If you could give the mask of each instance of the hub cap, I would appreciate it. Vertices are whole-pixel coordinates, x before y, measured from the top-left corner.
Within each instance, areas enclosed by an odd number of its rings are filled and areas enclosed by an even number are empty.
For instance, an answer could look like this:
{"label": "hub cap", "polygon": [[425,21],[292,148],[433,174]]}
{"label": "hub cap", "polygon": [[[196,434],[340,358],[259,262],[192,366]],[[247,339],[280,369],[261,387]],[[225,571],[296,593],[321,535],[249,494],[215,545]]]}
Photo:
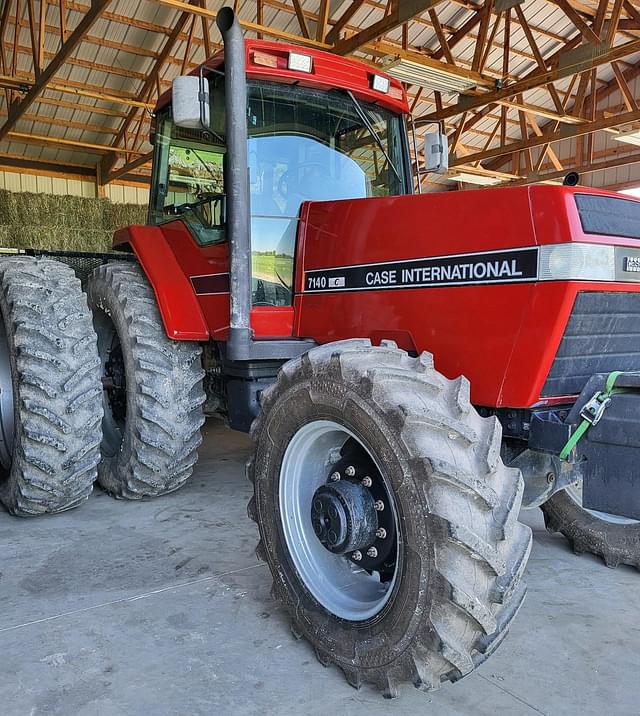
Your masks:
{"label": "hub cap", "polygon": [[294,565],[305,586],[316,600],[331,613],[345,620],[358,621],[370,619],[380,612],[390,598],[396,582],[398,567],[397,513],[392,493],[379,467],[367,449],[350,430],[333,421],[321,420],[306,424],[293,436],[284,454],[280,473],[279,496],[280,516],[284,539]]}
{"label": "hub cap", "polygon": [[314,495],[311,513],[311,519],[314,530],[321,543],[332,553],[340,554],[368,548],[375,541],[378,524],[374,498],[368,489],[347,480],[341,480],[335,483],[321,486]]}

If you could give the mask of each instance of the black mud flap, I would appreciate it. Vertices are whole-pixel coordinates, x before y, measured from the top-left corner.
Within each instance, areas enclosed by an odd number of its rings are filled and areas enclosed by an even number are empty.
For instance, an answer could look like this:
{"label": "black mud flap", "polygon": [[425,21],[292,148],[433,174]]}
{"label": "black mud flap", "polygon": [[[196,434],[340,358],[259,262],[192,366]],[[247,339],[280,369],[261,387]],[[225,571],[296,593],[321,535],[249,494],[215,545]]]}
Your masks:
{"label": "black mud flap", "polygon": [[[571,457],[578,462],[583,476],[583,507],[612,514],[640,520],[640,372],[620,374],[615,384],[616,391],[624,388],[625,392],[615,393],[600,420],[589,428],[576,447],[576,454]],[[576,426],[581,422],[580,411],[592,398],[595,393],[604,389],[608,374],[598,374],[591,377],[567,418],[566,422]]]}

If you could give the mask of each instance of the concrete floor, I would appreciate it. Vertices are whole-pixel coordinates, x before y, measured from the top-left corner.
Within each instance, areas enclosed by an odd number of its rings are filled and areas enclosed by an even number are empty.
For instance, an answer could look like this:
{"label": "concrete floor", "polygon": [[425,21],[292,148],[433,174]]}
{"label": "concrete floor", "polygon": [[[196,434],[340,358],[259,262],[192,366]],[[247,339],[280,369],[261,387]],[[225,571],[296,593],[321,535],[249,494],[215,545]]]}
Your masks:
{"label": "concrete floor", "polygon": [[49,518],[18,520],[0,511],[0,713],[4,716],[146,715],[315,714],[463,714],[486,715],[640,714],[640,575],[626,566],[612,572],[594,558],[570,554],[562,538],[545,533],[539,510],[523,517],[535,529],[535,543],[529,567],[529,596],[508,638],[492,658],[468,678],[426,696],[407,685],[396,701],[388,702],[369,688],[353,691],[336,668],[322,669],[308,644],[291,637],[286,616],[271,598],[269,569],[255,560],[256,530],[244,511],[251,490],[242,468],[250,447],[247,438],[210,421],[197,471],[181,492],[147,503],[117,502],[99,491],[81,509]]}

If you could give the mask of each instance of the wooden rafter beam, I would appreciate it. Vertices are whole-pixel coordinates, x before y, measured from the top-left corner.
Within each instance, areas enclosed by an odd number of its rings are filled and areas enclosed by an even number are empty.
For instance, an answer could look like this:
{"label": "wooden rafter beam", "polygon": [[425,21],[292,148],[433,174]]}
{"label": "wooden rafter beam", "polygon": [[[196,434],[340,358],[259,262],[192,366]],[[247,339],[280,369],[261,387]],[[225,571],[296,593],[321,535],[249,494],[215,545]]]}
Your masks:
{"label": "wooden rafter beam", "polygon": [[428,114],[418,120],[439,120],[449,118],[468,110],[513,97],[521,93],[550,83],[575,74],[576,70],[586,71],[633,54],[640,51],[640,40],[634,40],[590,57],[577,65],[567,66],[558,65],[549,70],[534,72],[506,87],[491,92],[480,94],[474,97],[463,97],[458,103],[444,109],[440,112]]}
{"label": "wooden rafter beam", "polygon": [[45,32],[46,16],[47,4],[46,0],[40,0],[40,8],[38,28],[38,64],[41,69],[44,65],[44,48]]}
{"label": "wooden rafter beam", "polygon": [[[48,84],[44,91],[48,90],[85,97],[128,106],[147,109],[152,109],[153,105],[134,99],[129,95],[115,95],[105,91],[100,88],[78,82],[56,80]],[[20,77],[0,75],[0,85],[18,89],[27,93],[37,84],[33,77]],[[40,96],[34,98],[34,102],[40,102]]]}
{"label": "wooden rafter beam", "polygon": [[[34,72],[35,76],[38,77],[41,69],[40,60],[38,53],[38,42],[37,37],[34,0],[27,0],[28,19],[29,25],[30,38]],[[19,32],[14,35],[14,54],[18,52]]]}
{"label": "wooden rafter beam", "polygon": [[326,40],[328,43],[335,44],[335,42],[339,37],[340,33],[346,26],[357,12],[364,4],[366,0],[352,0],[351,4],[346,9],[338,20],[334,24],[331,30],[327,33]]}
{"label": "wooden rafter beam", "polygon": [[[172,28],[107,11],[104,15],[104,19],[161,34],[169,35]],[[564,37],[549,29],[529,23],[531,30],[541,36],[559,42],[564,42]],[[291,3],[283,0],[263,0],[263,4],[286,13],[293,14],[295,11]],[[388,0],[357,0],[360,5],[384,10]],[[68,9],[83,13],[87,11],[88,6],[76,0],[67,0]],[[478,7],[467,0],[450,0],[451,4],[469,10],[478,11]],[[415,24],[430,27],[430,23],[424,17],[416,16],[413,21]],[[307,19],[315,22],[318,14],[304,8],[304,13]],[[356,33],[360,29],[354,26],[348,29]],[[327,38],[327,42],[332,43],[336,38]],[[339,24],[339,20],[333,22],[334,28]],[[51,4],[57,0],[48,0]],[[198,43],[202,43],[202,39],[198,38]],[[514,22],[518,24],[517,18]]]}
{"label": "wooden rafter beam", "polygon": [[[579,137],[597,131],[635,122],[640,121],[640,109],[610,117],[604,117],[578,125],[569,126],[553,133],[545,132],[540,136],[530,137],[524,140],[509,143],[483,152],[479,152],[466,158],[465,161],[481,161],[505,155],[573,137]],[[462,163],[455,159],[450,162],[450,167]]]}
{"label": "wooden rafter beam", "polygon": [[302,33],[305,38],[309,38],[310,36],[309,28],[307,22],[300,0],[293,0],[293,3],[297,19]]}
{"label": "wooden rafter beam", "polygon": [[606,46],[611,46],[618,30],[619,22],[623,4],[623,0],[614,0],[614,3],[608,23],[607,32],[605,42]]}
{"label": "wooden rafter beam", "polygon": [[326,33],[330,10],[330,4],[329,0],[320,0],[320,7],[316,25],[315,39],[319,42],[323,42]]}
{"label": "wooden rafter beam", "polygon": [[[541,71],[546,71],[546,65],[541,53],[526,20],[523,12],[520,6],[516,4],[515,8],[516,14],[520,21],[537,64]],[[555,87],[552,83],[548,83],[546,87],[558,112],[562,113],[562,103]]]}
{"label": "wooden rafter beam", "polygon": [[[0,71],[4,74],[8,74],[9,70],[4,45],[4,36],[8,23],[7,19],[8,17],[10,4],[9,0],[5,0],[4,6],[0,15]],[[5,99],[7,106],[11,103],[12,95],[9,89],[5,89]]]}
{"label": "wooden rafter beam", "polygon": [[567,17],[581,34],[586,42],[599,43],[600,39],[594,31],[583,19],[580,15],[568,1],[569,0],[553,0],[554,4],[561,8]]}
{"label": "wooden rafter beam", "polygon": [[[324,42],[316,40],[312,38],[308,38],[254,22],[244,20],[239,18],[238,20],[241,27],[246,30],[267,36],[283,40],[292,42],[306,46],[317,47],[321,49],[330,49],[330,46]],[[198,15],[208,18],[212,21],[216,19],[217,15],[217,11],[191,4],[182,0],[153,0],[158,4],[188,13],[192,13]]]}
{"label": "wooden rafter beam", "polygon": [[[595,162],[579,164],[571,168],[581,174],[587,174],[614,168],[640,163],[640,152],[633,154],[628,154],[600,162]],[[535,172],[525,178],[508,182],[509,186],[535,183],[563,178],[568,168],[563,169],[551,172],[541,173]]]}
{"label": "wooden rafter beam", "polygon": [[84,179],[88,177],[95,178],[95,166],[86,164],[66,164],[56,163],[39,160],[32,160],[18,154],[8,153],[3,153],[0,157],[0,170],[16,171],[35,174],[45,173],[50,176]]}
{"label": "wooden rafter beam", "polygon": [[486,42],[490,26],[491,14],[493,7],[493,0],[485,0],[483,8],[481,12],[482,17],[478,34],[475,45],[472,65],[472,69],[475,71],[480,72],[480,65],[483,54],[485,42]]}
{"label": "wooden rafter beam", "polygon": [[451,48],[440,23],[436,10],[432,8],[429,11],[429,15],[434,29],[440,45],[440,47],[444,57],[448,63],[454,65],[456,64],[451,51]]}
{"label": "wooden rafter beam", "polygon": [[494,47],[495,38],[500,26],[502,18],[502,13],[498,12],[496,16],[490,33],[477,71],[482,74],[484,71],[489,55]]}
{"label": "wooden rafter beam", "polygon": [[[40,123],[48,125],[81,130],[99,134],[107,134],[113,136],[117,134],[117,130],[107,126],[84,122],[74,121],[52,117],[42,114],[32,114],[28,113],[23,116],[24,120],[36,123]],[[6,112],[0,110],[0,117],[6,116]]]}
{"label": "wooden rafter beam", "polygon": [[[65,0],[59,0],[59,13],[60,29],[61,45],[65,42],[67,37],[66,14],[67,13]],[[45,25],[45,31],[46,29],[46,23]]]}
{"label": "wooden rafter beam", "polygon": [[[135,71],[112,65],[108,65],[78,58],[72,57],[67,60],[68,65],[76,66],[100,71],[106,74],[111,74],[131,78],[144,79],[145,75]],[[17,47],[19,54],[30,54],[30,48],[20,45]],[[55,58],[55,53],[44,51],[43,56],[44,60]]]}
{"label": "wooden rafter beam", "polygon": [[109,178],[109,183],[114,181],[128,174],[134,170],[146,165],[152,161],[152,156],[153,152],[148,152],[131,161],[126,163],[118,169],[110,173]]}
{"label": "wooden rafter beam", "polygon": [[[638,108],[637,102],[632,93],[623,72],[617,63],[613,62],[611,65],[622,96],[628,110],[631,111]],[[591,104],[595,107],[595,103]]]}
{"label": "wooden rafter beam", "polygon": [[531,115],[543,117],[552,120],[565,124],[581,124],[588,120],[568,114],[564,112],[558,113],[541,106],[529,104],[523,101],[505,100],[501,100],[496,104],[526,112]]}
{"label": "wooden rafter beam", "polygon": [[55,56],[41,72],[33,86],[20,101],[12,106],[8,118],[0,128],[0,140],[6,137],[18,121],[71,55],[77,48],[90,28],[99,18],[112,0],[94,0],[90,10],[82,19]]}
{"label": "wooden rafter beam", "polygon": [[359,49],[371,41],[379,38],[420,14],[439,4],[442,0],[400,0],[394,2],[389,13],[385,15],[382,19],[363,29],[351,37],[336,42],[333,49],[337,54],[346,55]]}
{"label": "wooden rafter beam", "polygon": [[10,131],[6,136],[11,139],[20,142],[43,144],[46,146],[54,145],[68,149],[78,149],[84,152],[101,153],[111,153],[115,152],[131,154],[138,154],[138,152],[131,152],[105,144],[98,144],[66,139],[57,137],[38,135],[30,133]]}
{"label": "wooden rafter beam", "polygon": [[[148,96],[159,81],[161,72],[166,60],[173,50],[190,17],[189,13],[183,11],[174,24],[173,30],[167,39],[140,91],[140,96]],[[134,121],[138,112],[137,108],[132,108],[122,124],[113,144],[115,149],[125,140],[130,127]],[[112,156],[104,159],[99,170],[101,182],[107,184],[116,162],[116,157]],[[197,0],[189,0],[193,3]],[[195,20],[195,14],[192,19]]]}

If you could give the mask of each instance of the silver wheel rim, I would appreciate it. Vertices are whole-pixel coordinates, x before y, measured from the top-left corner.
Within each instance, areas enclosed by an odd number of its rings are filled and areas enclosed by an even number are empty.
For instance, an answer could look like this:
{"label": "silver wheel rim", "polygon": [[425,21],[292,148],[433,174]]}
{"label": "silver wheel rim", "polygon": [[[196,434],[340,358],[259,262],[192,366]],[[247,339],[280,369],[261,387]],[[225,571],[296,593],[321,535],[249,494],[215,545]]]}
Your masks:
{"label": "silver wheel rim", "polygon": [[14,400],[9,345],[4,322],[0,319],[0,463],[6,471],[11,467],[14,438]]}
{"label": "silver wheel rim", "polygon": [[[295,433],[285,451],[280,472],[279,493],[280,516],[285,542],[294,565],[305,586],[317,601],[328,611],[340,618],[351,621],[361,621],[373,618],[387,604],[396,583],[398,568],[398,556],[396,548],[396,566],[392,579],[382,583],[377,572],[370,573],[354,564],[344,556],[331,553],[321,544],[314,531],[311,521],[312,498],[316,490],[326,482],[332,463],[331,457],[352,437],[374,462],[384,480],[383,472],[373,456],[353,433],[338,423],[327,420],[319,420],[307,424]],[[396,533],[399,535],[397,513],[389,485],[385,481],[396,523]]]}
{"label": "silver wheel rim", "polygon": [[636,524],[640,524],[638,520],[603,512],[593,510],[583,507],[582,501],[583,486],[581,480],[579,483],[571,485],[566,488],[566,492],[573,501],[592,516],[596,518],[612,524],[625,525]]}

